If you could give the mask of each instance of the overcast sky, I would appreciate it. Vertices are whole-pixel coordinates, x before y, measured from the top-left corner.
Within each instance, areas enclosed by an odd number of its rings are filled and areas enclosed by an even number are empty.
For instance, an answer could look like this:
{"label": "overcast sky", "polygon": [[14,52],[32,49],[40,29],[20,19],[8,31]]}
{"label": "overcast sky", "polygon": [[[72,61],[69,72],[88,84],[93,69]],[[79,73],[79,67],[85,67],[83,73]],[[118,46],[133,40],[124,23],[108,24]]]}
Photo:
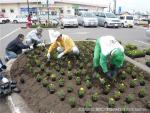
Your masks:
{"label": "overcast sky", "polygon": [[[129,11],[128,10],[132,11],[130,10],[141,11],[150,11],[150,0],[117,0],[117,7],[121,6],[123,11],[125,10]],[[83,1],[85,2],[96,3],[102,4],[100,3],[105,4],[109,4],[111,2],[112,4],[113,0],[87,0],[82,0],[83,3]],[[81,1],[81,0],[67,0],[69,1]],[[68,1],[66,0],[64,0],[66,1]]]}

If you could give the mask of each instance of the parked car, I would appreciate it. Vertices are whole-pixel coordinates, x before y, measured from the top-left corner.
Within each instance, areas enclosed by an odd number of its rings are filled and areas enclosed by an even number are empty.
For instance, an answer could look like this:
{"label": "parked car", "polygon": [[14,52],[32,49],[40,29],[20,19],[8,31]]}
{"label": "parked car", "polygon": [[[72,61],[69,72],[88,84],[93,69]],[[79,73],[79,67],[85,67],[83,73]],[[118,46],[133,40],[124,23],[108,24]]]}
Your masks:
{"label": "parked car", "polygon": [[88,26],[93,26],[97,27],[98,25],[98,19],[97,18],[93,13],[89,12],[82,12],[84,13],[80,13],[78,17],[78,21],[79,25],[81,25],[85,27]]}
{"label": "parked car", "polygon": [[0,16],[0,23],[4,24],[10,22],[9,18]]}
{"label": "parked car", "polygon": [[63,27],[71,26],[74,27],[78,27],[78,23],[77,18],[78,17],[69,15],[67,16],[62,17],[61,21],[60,19],[61,25]]}
{"label": "parked car", "polygon": [[121,26],[122,27],[133,27],[134,25],[134,21],[133,16],[129,15],[122,15],[124,16],[120,16]]}
{"label": "parked car", "polygon": [[121,22],[120,21],[118,17],[117,19],[117,16],[112,13],[108,12],[100,12],[95,15],[98,17],[98,22],[99,26],[104,26],[105,28],[110,27],[117,27],[117,28],[121,26]]}
{"label": "parked car", "polygon": [[[11,19],[11,22],[16,23],[26,23],[27,21],[27,16],[25,15],[18,15],[14,17]],[[32,16],[31,19],[33,23],[37,22],[38,20],[36,16]]]}

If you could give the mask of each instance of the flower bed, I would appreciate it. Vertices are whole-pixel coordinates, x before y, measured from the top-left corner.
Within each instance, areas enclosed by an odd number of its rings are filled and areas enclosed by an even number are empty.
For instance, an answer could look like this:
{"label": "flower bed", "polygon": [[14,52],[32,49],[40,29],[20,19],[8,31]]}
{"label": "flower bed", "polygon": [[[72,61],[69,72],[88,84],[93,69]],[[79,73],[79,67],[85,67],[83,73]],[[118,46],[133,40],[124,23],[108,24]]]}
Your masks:
{"label": "flower bed", "polygon": [[[18,81],[18,85],[22,90],[21,94],[28,104],[32,110],[36,113],[40,113],[53,111],[55,113],[68,113],[72,111],[71,113],[81,113],[78,108],[86,108],[85,111],[87,112],[91,109],[86,109],[89,108],[109,108],[107,107],[120,108],[127,110],[124,108],[142,108],[146,110],[146,112],[140,110],[140,113],[145,113],[150,112],[149,108],[149,104],[148,100],[150,100],[150,77],[146,78],[143,76],[147,74],[133,65],[127,62],[123,66],[118,73],[116,80],[110,80],[106,79],[104,74],[101,72],[96,75],[95,79],[91,79],[94,73],[92,69],[93,56],[93,52],[95,44],[94,42],[88,42],[82,41],[84,42],[75,42],[79,48],[81,54],[79,59],[75,56],[69,56],[69,55],[65,57],[61,60],[57,60],[57,54],[55,50],[49,63],[46,62],[47,60],[46,56],[47,50],[41,47],[27,53],[19,57],[14,63],[11,70],[11,77]],[[23,78],[25,82],[21,84],[20,79]]]}

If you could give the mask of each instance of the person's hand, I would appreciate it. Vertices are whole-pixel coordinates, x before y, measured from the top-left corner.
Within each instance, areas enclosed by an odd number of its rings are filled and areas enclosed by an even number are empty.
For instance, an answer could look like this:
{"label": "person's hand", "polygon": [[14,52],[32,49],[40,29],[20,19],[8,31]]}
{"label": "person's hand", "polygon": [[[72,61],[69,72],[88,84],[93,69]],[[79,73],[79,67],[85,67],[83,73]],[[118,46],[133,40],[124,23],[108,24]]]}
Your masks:
{"label": "person's hand", "polygon": [[105,73],[108,78],[109,78],[113,77],[111,76],[111,72],[110,71]]}
{"label": "person's hand", "polygon": [[57,57],[59,60],[64,54],[64,52],[60,53]]}
{"label": "person's hand", "polygon": [[50,60],[50,53],[47,53],[47,56],[49,62]]}

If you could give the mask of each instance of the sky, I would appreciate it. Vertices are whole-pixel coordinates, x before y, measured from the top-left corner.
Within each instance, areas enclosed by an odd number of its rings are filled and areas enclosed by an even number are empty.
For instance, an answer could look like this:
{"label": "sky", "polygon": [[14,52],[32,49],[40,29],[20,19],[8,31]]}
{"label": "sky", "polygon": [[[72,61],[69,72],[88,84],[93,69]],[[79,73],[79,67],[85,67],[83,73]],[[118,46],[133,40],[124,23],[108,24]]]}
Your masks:
{"label": "sky", "polygon": [[[123,11],[134,11],[132,10],[139,11],[149,11],[150,13],[150,0],[116,0],[117,2],[117,10],[119,6],[121,6]],[[101,4],[99,3],[107,4],[111,3],[113,7],[113,0],[82,0],[82,2],[84,1],[85,2],[92,3],[96,3]],[[67,0],[69,1],[79,1],[80,3],[81,0]],[[64,0],[66,1],[68,1],[66,0]]]}

